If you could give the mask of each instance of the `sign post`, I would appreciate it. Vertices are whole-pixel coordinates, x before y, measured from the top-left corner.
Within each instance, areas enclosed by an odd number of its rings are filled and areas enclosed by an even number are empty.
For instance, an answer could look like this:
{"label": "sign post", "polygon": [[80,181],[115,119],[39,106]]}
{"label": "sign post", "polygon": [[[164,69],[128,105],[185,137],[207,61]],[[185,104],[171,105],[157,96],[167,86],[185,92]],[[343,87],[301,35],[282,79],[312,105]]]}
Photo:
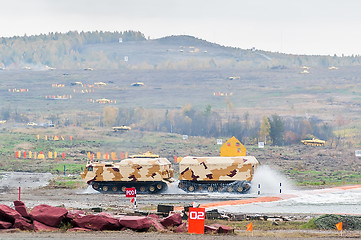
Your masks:
{"label": "sign post", "polygon": [[361,157],[361,150],[355,150],[355,156],[357,157]]}
{"label": "sign post", "polygon": [[126,187],[125,192],[127,198],[132,198],[131,203],[133,203],[134,207],[134,210],[136,210],[136,189],[134,188],[127,188]]}
{"label": "sign post", "polygon": [[189,212],[188,223],[189,224],[188,229],[188,233],[203,234],[204,234],[205,218],[205,208],[189,208]]}

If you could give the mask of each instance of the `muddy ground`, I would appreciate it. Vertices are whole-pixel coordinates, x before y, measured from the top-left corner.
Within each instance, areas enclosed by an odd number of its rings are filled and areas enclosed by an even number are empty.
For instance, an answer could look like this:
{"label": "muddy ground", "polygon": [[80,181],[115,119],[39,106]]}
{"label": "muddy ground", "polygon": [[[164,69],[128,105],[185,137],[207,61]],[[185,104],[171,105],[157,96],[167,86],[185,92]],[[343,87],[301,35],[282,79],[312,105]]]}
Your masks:
{"label": "muddy ground", "polygon": [[[78,189],[48,189],[45,185],[51,177],[49,174],[27,173],[1,173],[2,180],[0,184],[1,191],[0,196],[0,204],[4,204],[13,207],[13,201],[19,199],[19,191],[18,184],[24,182],[21,192],[20,198],[30,208],[40,204],[48,204],[54,206],[61,206],[71,209],[83,209],[90,212],[95,208],[100,208],[104,211],[117,215],[134,212],[133,206],[130,204],[130,200],[123,195],[111,194],[101,194],[96,192],[90,188]],[[142,239],[157,239],[161,240],[172,239],[192,239],[196,240],[205,239],[243,239],[298,239],[302,238],[313,239],[343,239],[356,238],[361,236],[361,231],[344,232],[344,238],[340,238],[340,234],[335,231],[293,230],[259,231],[255,230],[253,236],[250,233],[243,230],[236,229],[235,234],[229,235],[197,235],[149,232],[145,233],[138,233],[133,231],[113,232],[69,233],[61,232],[44,233],[22,232],[14,230],[1,232],[0,239],[105,239],[125,239],[129,240]],[[210,195],[205,193],[193,194],[186,194],[175,188],[171,187],[168,193],[153,195],[137,195],[138,210],[141,212],[154,212],[158,204],[169,204],[177,206],[189,205],[193,202],[202,203],[225,200],[231,200],[252,197],[249,195],[238,195],[234,194],[218,195]],[[317,215],[312,215],[297,214],[296,219],[304,221]],[[295,217],[295,213],[287,216],[290,217]]]}
{"label": "muddy ground", "polygon": [[[299,188],[325,188],[331,186],[323,183],[324,179],[329,176],[335,180],[340,179],[344,179],[348,176],[344,176],[338,171],[348,171],[360,174],[361,170],[361,159],[356,157],[353,149],[339,149],[326,146],[322,147],[316,147],[300,145],[292,145],[294,146],[275,148],[267,148],[263,149],[255,148],[247,150],[259,160],[262,165],[266,165],[278,171],[288,180],[292,181],[296,184],[302,181],[313,181],[319,185],[296,186]],[[19,186],[21,186],[21,200],[25,201],[28,207],[46,203],[55,206],[64,206],[68,208],[90,209],[96,207],[100,207],[106,209],[115,209],[121,211],[127,211],[130,207],[129,199],[126,199],[123,195],[105,194],[100,194],[89,188],[75,189],[50,189],[45,187],[50,179],[55,176],[48,173],[0,173],[0,204],[6,204],[11,206],[13,200],[18,200]],[[186,205],[195,201],[201,203],[225,200],[232,200],[252,197],[247,194],[243,195],[231,194],[227,195],[191,194],[186,194],[177,188],[175,184],[169,187],[167,194],[151,195],[137,195],[138,209],[145,210],[155,210],[158,204],[170,204],[178,206]],[[319,176],[307,175],[307,171],[317,171],[323,174]],[[264,176],[266,181],[271,181],[275,175]],[[358,178],[352,180],[361,181]],[[342,186],[342,180],[338,183]],[[355,182],[356,185],[361,182]]]}
{"label": "muddy ground", "polygon": [[[13,207],[13,201],[19,199],[19,186],[22,185],[20,198],[30,208],[40,204],[48,204],[54,206],[63,206],[69,209],[82,209],[90,211],[94,208],[100,208],[115,215],[134,212],[130,200],[121,195],[109,194],[100,194],[89,188],[75,189],[50,189],[46,187],[48,181],[53,177],[49,174],[27,173],[0,173],[0,203]],[[355,157],[353,149],[339,150],[335,148],[323,147],[309,147],[300,145],[287,148],[277,149],[252,149],[252,153],[263,163],[281,171],[289,170],[318,171],[322,170],[329,173],[340,171],[359,171],[361,164],[359,158]],[[65,233],[52,233],[4,232],[0,233],[0,239],[72,239],[76,238],[83,239],[98,239],[102,238],[115,239],[184,239],[185,234],[155,233],[136,233],[132,231],[119,232]],[[155,211],[158,204],[168,204],[178,206],[188,205],[195,201],[199,203],[214,202],[224,200],[231,200],[252,197],[248,195],[211,195],[203,193],[197,194],[186,194],[175,188],[171,188],[167,194],[151,195],[137,195],[138,211]],[[277,231],[255,231],[253,238],[249,233],[242,230],[237,230],[235,235],[220,236],[210,235],[186,235],[186,239],[239,239],[240,235],[244,239],[298,239],[302,238],[313,239],[342,239],[337,231],[301,231],[297,230]],[[361,237],[360,231],[344,232],[345,239]],[[297,219],[304,219],[316,216],[299,214]],[[300,180],[300,176],[286,176],[290,179]],[[296,214],[283,214],[285,216],[292,217]],[[304,186],[301,188],[308,188],[313,186]],[[320,189],[328,185],[321,185]]]}

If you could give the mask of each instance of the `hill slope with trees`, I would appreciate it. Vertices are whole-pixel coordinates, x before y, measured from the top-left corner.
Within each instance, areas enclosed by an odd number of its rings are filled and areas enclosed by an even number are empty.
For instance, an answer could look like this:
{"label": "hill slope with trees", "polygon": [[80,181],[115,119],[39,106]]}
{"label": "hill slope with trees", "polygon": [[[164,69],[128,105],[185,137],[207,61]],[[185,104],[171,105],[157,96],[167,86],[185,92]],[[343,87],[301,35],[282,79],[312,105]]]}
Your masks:
{"label": "hill slope with trees", "polygon": [[264,67],[276,69],[283,69],[289,67],[309,66],[314,67],[349,66],[361,65],[361,56],[318,56],[294,55],[270,52],[254,49],[245,49],[226,47],[190,36],[171,36],[158,39],[146,39],[143,33],[134,31],[116,32],[105,32],[101,31],[89,32],[80,32],[73,31],[66,33],[52,33],[33,36],[28,36],[5,38],[0,38],[0,69],[39,68],[76,69],[88,68],[105,69],[190,69],[220,69],[255,68]]}

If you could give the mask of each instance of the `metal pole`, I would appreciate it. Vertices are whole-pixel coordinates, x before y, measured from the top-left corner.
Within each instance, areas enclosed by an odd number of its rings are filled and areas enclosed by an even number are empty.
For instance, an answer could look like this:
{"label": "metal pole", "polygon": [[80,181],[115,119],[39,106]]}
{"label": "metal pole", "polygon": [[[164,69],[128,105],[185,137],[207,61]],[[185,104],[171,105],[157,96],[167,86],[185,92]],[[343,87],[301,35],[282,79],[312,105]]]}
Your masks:
{"label": "metal pole", "polygon": [[280,185],[280,195],[282,192],[282,188],[281,190],[282,184],[281,182]]}

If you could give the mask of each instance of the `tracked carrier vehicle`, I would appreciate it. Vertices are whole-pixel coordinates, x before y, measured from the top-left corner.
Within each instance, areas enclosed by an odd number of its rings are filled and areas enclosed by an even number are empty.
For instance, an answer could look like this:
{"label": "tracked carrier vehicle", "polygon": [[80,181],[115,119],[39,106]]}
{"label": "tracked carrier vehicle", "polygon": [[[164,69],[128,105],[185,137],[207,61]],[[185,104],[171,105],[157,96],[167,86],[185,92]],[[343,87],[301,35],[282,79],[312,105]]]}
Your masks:
{"label": "tracked carrier vehicle", "polygon": [[304,145],[315,146],[324,146],[326,142],[326,141],[318,139],[313,138],[312,140],[301,140],[301,141]]}
{"label": "tracked carrier vehicle", "polygon": [[125,188],[135,187],[138,193],[158,193],[167,189],[169,183],[173,182],[173,170],[169,161],[165,158],[159,158],[159,156],[151,155],[147,156],[143,155],[137,157],[125,159],[117,163],[111,162],[88,162],[84,171],[81,175],[82,179],[92,186],[96,190],[100,192],[115,193],[121,193],[125,192]]}
{"label": "tracked carrier vehicle", "polygon": [[187,157],[183,158],[179,165],[179,182],[178,187],[187,192],[198,192],[200,191],[217,192],[245,193],[249,191],[251,186],[251,182],[255,169],[258,165],[258,162],[254,156],[236,156],[234,157]]}

